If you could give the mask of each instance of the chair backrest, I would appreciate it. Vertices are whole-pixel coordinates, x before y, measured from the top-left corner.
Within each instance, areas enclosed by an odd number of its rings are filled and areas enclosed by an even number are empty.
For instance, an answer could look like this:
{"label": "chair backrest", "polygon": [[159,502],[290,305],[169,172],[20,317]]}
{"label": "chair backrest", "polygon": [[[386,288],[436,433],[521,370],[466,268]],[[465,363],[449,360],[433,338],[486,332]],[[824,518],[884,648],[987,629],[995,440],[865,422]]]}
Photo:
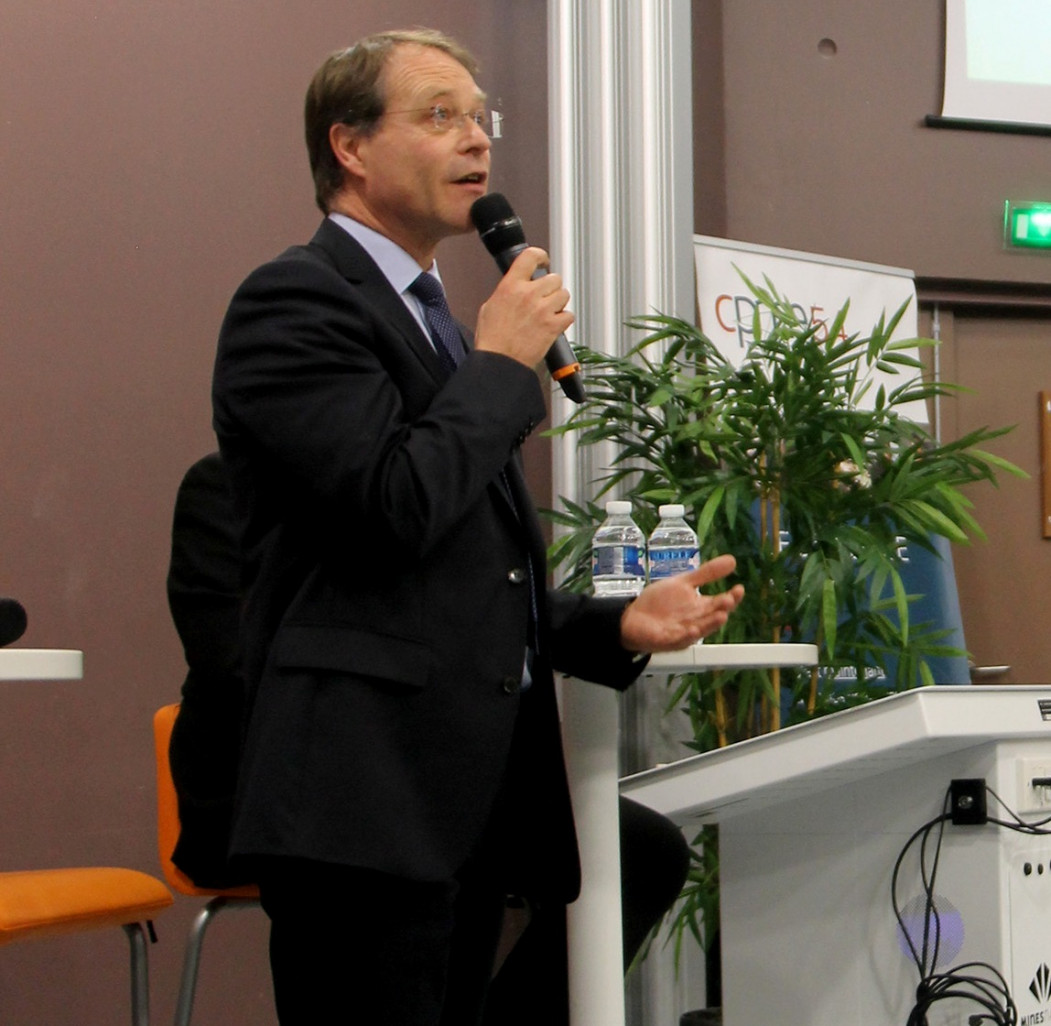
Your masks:
{"label": "chair backrest", "polygon": [[209,896],[222,895],[245,897],[258,897],[258,889],[251,885],[221,889],[200,888],[172,862],[172,855],[179,837],[180,825],[177,796],[169,761],[169,746],[174,725],[181,706],[177,703],[161,707],[153,717],[157,786],[158,834],[158,851],[163,874],[169,885],[178,892],[187,895]]}

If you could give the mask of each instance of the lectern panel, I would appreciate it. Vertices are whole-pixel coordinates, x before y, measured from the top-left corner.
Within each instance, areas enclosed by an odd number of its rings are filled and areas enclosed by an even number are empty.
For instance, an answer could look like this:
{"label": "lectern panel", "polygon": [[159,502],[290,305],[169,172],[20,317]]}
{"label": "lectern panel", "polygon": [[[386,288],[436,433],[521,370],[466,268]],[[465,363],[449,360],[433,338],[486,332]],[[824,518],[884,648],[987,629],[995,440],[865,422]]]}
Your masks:
{"label": "lectern panel", "polygon": [[[915,1001],[919,975],[891,908],[891,880],[896,860],[914,833],[942,813],[952,780],[979,778],[1011,809],[1021,804],[1019,767],[1022,761],[1051,759],[1051,688],[966,687],[918,690],[627,779],[622,790],[692,828],[699,822],[719,822],[724,1014],[725,1026],[843,1026],[903,1026]],[[986,962],[1004,975],[1017,1006],[1019,1024],[1051,1023],[1051,837],[1015,832],[991,823],[945,826],[934,889],[941,933],[937,970],[947,971],[967,961]],[[898,898],[914,941],[922,942],[925,913],[924,877],[914,844],[901,866]],[[932,1006],[927,1026],[959,1026],[984,1010],[962,998]],[[1008,820],[1008,812],[990,797],[989,817]]]}

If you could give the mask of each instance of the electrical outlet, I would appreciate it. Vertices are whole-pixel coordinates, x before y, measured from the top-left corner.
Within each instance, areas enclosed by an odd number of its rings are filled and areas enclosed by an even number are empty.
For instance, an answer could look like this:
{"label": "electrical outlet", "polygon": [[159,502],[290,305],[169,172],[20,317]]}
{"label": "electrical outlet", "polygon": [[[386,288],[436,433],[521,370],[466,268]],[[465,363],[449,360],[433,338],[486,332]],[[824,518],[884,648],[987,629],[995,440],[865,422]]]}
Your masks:
{"label": "electrical outlet", "polygon": [[[1031,813],[1051,813],[1051,756],[1046,757],[1025,757],[1016,760],[1018,779],[1017,805],[1014,811],[1020,814]],[[1033,780],[1046,780],[1050,783],[1034,786]]]}

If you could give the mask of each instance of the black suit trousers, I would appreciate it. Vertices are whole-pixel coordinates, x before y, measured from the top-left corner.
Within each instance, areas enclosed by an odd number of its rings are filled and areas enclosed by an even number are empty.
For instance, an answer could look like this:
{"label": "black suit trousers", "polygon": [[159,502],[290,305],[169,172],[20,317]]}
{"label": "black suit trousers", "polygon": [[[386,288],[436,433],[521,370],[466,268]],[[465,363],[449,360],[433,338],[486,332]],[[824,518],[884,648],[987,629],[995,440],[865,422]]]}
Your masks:
{"label": "black suit trousers", "polygon": [[453,882],[410,882],[373,870],[293,858],[273,857],[260,860],[260,888],[263,907],[271,921],[270,956],[276,1008],[281,1026],[474,1026],[480,1023],[505,903],[503,890],[476,866],[468,866]]}

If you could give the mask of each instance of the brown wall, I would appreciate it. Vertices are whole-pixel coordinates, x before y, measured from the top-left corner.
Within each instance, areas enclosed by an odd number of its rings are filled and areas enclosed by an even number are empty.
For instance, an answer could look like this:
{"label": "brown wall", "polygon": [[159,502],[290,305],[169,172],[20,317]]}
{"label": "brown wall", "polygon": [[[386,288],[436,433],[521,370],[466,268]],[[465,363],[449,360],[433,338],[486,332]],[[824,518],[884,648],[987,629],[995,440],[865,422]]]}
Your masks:
{"label": "brown wall", "polygon": [[[1050,388],[1051,254],[1004,251],[1002,240],[1003,201],[1051,199],[1051,137],[927,128],[924,116],[941,112],[943,0],[894,0],[865,4],[834,0],[694,0],[695,220],[698,232],[907,268],[917,273],[921,299],[939,298],[945,345],[941,357],[947,380],[973,388],[976,394],[949,401],[944,420],[949,437],[966,427],[1018,425],[1016,432],[988,447],[1024,467],[1033,477],[1024,483],[1003,476],[1000,489],[974,487],[975,515],[988,532],[988,541],[956,552],[956,569],[967,644],[978,664],[1010,664],[1013,670],[991,682],[1042,683],[1051,675],[1051,637],[1033,627],[1032,613],[1046,603],[1051,544],[1040,537],[1036,392]],[[1004,301],[993,310],[982,309],[981,329],[944,333],[948,325],[971,326],[968,310],[985,294]],[[1020,301],[1040,306],[1038,315],[1018,318]],[[1024,374],[1008,358],[1008,346],[1023,354]],[[1026,328],[1025,344],[1015,341],[1021,326]]]}
{"label": "brown wall", "polygon": [[[696,108],[697,230],[736,239],[906,267],[920,276],[1051,282],[1051,258],[1002,251],[1003,202],[1008,199],[1051,199],[1051,138],[926,128],[923,117],[940,113],[942,86],[943,0],[886,0],[880,3],[854,3],[841,0],[694,0]],[[835,57],[821,54],[821,40],[835,42]]]}
{"label": "brown wall", "polygon": [[[229,0],[213,5],[177,0],[11,1],[0,6],[0,260],[0,431],[6,440],[0,475],[0,593],[22,600],[31,619],[24,646],[83,648],[86,670],[83,682],[0,685],[0,798],[3,827],[0,869],[110,862],[155,871],[150,716],[156,707],[177,698],[184,664],[166,609],[164,586],[172,500],[183,469],[215,444],[210,428],[209,379],[216,332],[231,290],[254,265],[311,234],[318,220],[301,137],[301,100],[312,71],[327,52],[373,30],[433,22],[435,5],[421,0],[352,1]],[[452,0],[441,5],[441,25],[479,53],[484,87],[505,104],[507,138],[498,144],[494,187],[510,195],[535,239],[546,236],[546,10],[543,0]],[[112,932],[6,948],[0,955],[0,1020],[75,1026],[126,1020],[125,938]],[[262,923],[249,913],[217,922],[199,998],[200,1021],[261,1026],[271,1020]],[[443,265],[457,309],[466,318],[496,280],[496,268],[474,237],[451,244]],[[162,943],[153,949],[154,1011],[158,1021],[170,1021],[183,932],[197,903],[186,899],[158,923]]]}
{"label": "brown wall", "polygon": [[[0,758],[4,833],[0,869],[110,861],[154,870],[151,712],[177,696],[183,662],[166,610],[164,589],[171,504],[182,470],[213,445],[207,389],[215,334],[231,289],[252,266],[312,232],[316,219],[301,141],[300,106],[305,83],[324,54],[368,30],[431,21],[435,5],[417,0],[292,3],[288,0],[41,2],[12,0],[0,6],[0,260],[0,417],[6,442],[0,476],[0,592],[21,598],[31,617],[24,645],[83,648],[85,680],[66,684],[10,684],[0,687]],[[941,1],[919,0],[858,4],[835,0],[694,0],[697,89],[697,228],[736,238],[912,267],[920,275],[1047,282],[1051,263],[1000,252],[1001,201],[1051,196],[1048,139],[934,131],[919,126],[940,101]],[[441,24],[483,57],[483,84],[506,110],[508,138],[498,144],[496,187],[514,199],[532,240],[546,238],[546,6],[543,0],[450,0],[441,7]],[[115,933],[7,948],[0,955],[0,1019],[75,1026],[120,1019],[125,993],[123,937]],[[261,922],[250,913],[217,923],[199,997],[200,1022],[270,1023]],[[443,265],[458,312],[467,319],[496,277],[474,238],[451,242]],[[196,903],[183,901],[159,923],[162,943],[153,950],[154,1010],[159,1022],[170,1018],[182,933]],[[817,51],[823,37],[837,42],[833,59]]]}

